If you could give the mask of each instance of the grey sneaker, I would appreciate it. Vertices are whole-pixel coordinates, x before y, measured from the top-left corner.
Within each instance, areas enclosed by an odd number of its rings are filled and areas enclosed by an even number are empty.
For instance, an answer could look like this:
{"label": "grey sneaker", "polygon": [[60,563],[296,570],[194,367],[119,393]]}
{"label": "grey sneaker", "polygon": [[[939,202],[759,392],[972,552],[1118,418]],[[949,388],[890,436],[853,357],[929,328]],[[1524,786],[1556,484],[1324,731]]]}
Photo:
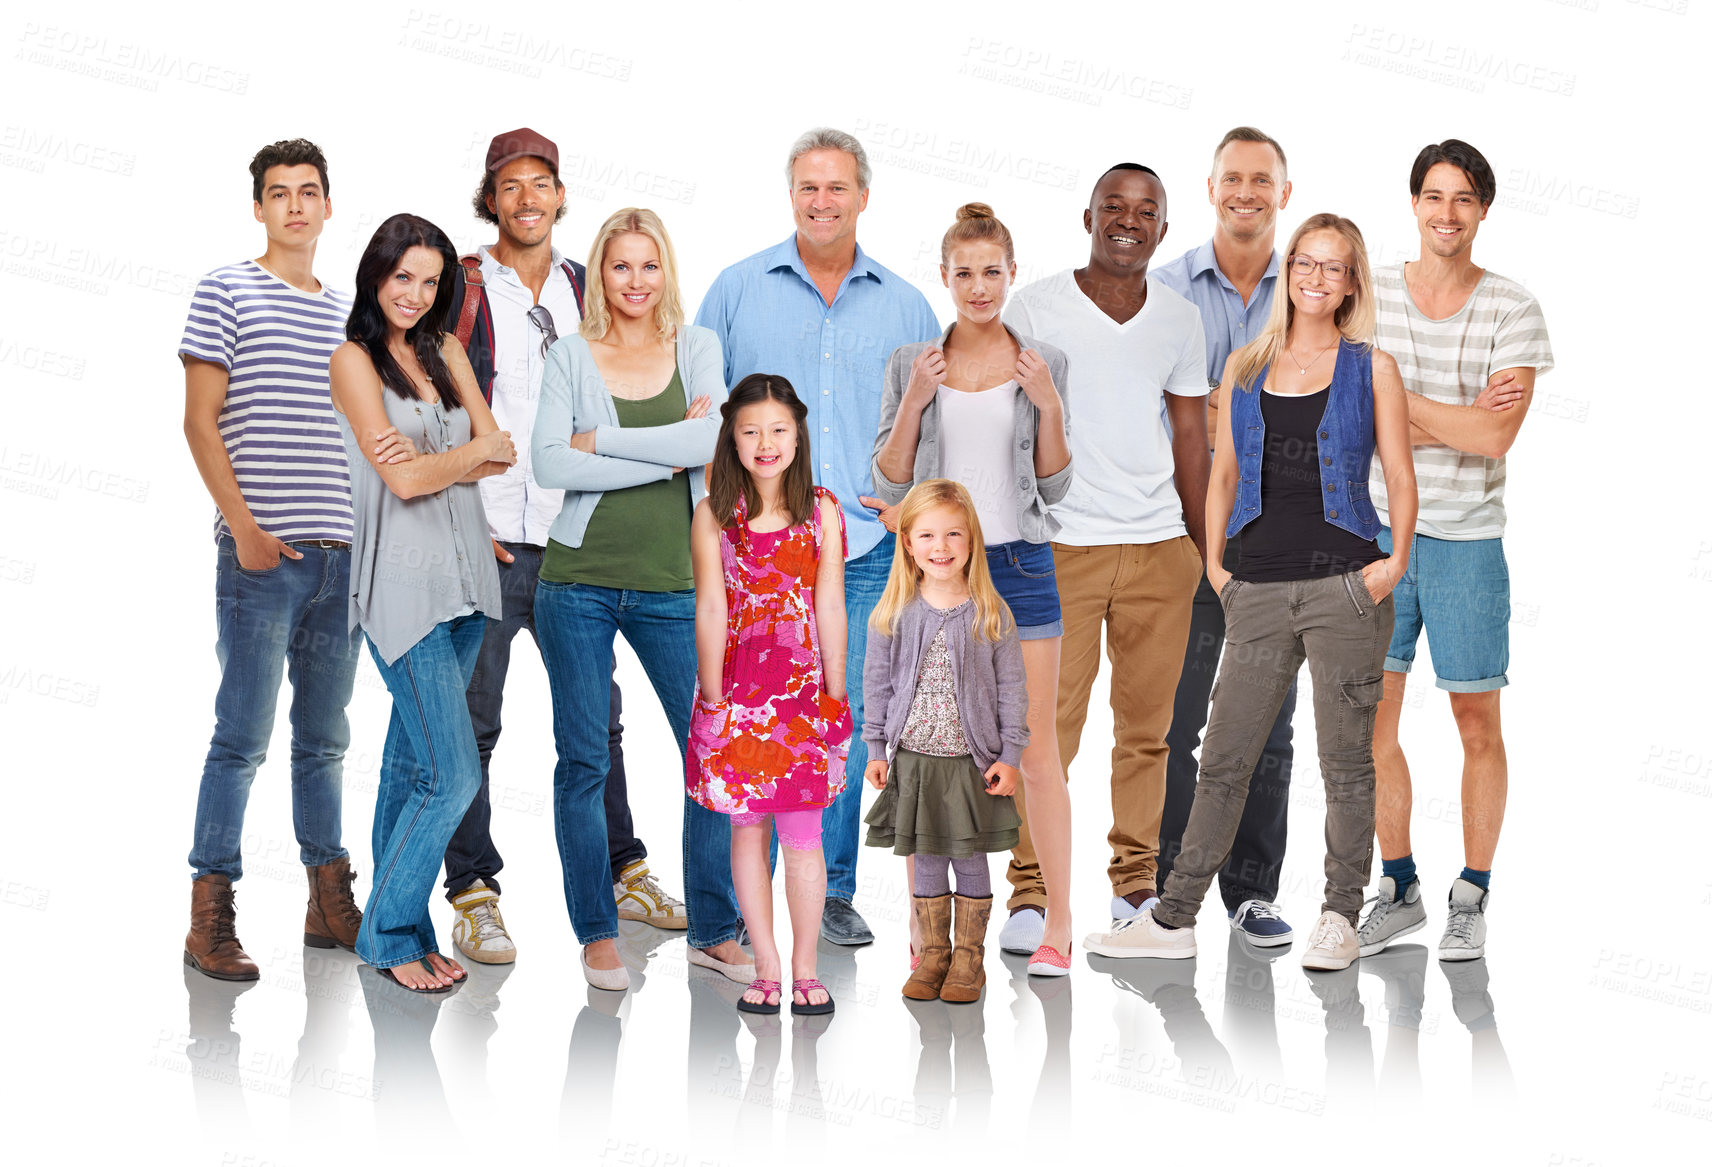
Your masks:
{"label": "grey sneaker", "polygon": [[1478,959],[1484,955],[1486,928],[1484,912],[1490,892],[1458,877],[1452,884],[1449,899],[1446,927],[1438,949],[1438,958],[1442,961],[1464,961]]}
{"label": "grey sneaker", "polygon": [[1030,956],[1043,944],[1044,928],[1044,914],[1038,910],[1026,907],[1009,916],[999,933],[999,944],[1002,951],[1021,955]]}
{"label": "grey sneaker", "polygon": [[1422,929],[1426,922],[1426,913],[1421,900],[1419,880],[1412,881],[1401,900],[1396,899],[1396,887],[1394,878],[1385,876],[1380,879],[1377,895],[1366,902],[1367,911],[1360,924],[1358,936],[1361,957],[1376,955],[1396,939]]}

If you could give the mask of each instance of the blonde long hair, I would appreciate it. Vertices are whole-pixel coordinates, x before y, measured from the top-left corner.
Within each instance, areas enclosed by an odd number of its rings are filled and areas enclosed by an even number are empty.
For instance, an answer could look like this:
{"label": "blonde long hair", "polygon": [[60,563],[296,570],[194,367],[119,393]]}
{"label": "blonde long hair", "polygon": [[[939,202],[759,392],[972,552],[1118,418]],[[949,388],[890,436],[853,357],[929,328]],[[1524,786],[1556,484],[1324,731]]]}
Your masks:
{"label": "blonde long hair", "polygon": [[1234,354],[1232,373],[1234,386],[1248,388],[1261,373],[1272,365],[1283,351],[1293,322],[1295,307],[1288,294],[1288,263],[1303,238],[1313,231],[1330,231],[1339,235],[1350,245],[1353,255],[1348,292],[1333,316],[1343,338],[1370,349],[1376,325],[1376,306],[1367,251],[1359,228],[1350,220],[1331,213],[1318,213],[1305,220],[1290,237],[1268,320],[1259,336]]}
{"label": "blonde long hair", "polygon": [[888,583],[870,618],[870,626],[888,636],[894,635],[903,610],[919,596],[922,574],[909,550],[910,534],[917,520],[927,511],[941,506],[962,510],[972,549],[964,570],[964,578],[975,606],[975,628],[979,638],[996,643],[1014,622],[1008,607],[993,585],[986,565],[985,546],[975,506],[965,486],[947,479],[927,479],[915,485],[904,498],[898,513],[898,537]]}
{"label": "blonde long hair", "polygon": [[625,233],[641,233],[654,243],[659,255],[664,279],[661,297],[655,308],[655,319],[660,342],[670,342],[685,319],[679,288],[674,248],[659,216],[650,209],[630,207],[619,210],[607,219],[598,232],[588,257],[584,317],[579,325],[580,336],[591,341],[603,339],[611,325],[611,312],[604,290],[604,264],[607,247],[614,238]]}

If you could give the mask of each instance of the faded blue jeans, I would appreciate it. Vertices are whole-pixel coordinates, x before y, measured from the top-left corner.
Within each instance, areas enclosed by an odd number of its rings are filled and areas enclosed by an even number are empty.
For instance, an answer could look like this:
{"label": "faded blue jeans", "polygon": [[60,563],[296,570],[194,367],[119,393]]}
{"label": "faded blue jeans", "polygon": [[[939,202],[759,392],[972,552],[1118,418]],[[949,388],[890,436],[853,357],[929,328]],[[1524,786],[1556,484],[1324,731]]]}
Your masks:
{"label": "faded blue jeans", "polygon": [[680,758],[674,785],[683,801],[682,857],[690,947],[710,948],[735,937],[740,917],[732,885],[729,819],[698,805],[685,794],[684,753],[697,680],[694,591],[652,592],[541,580],[535,595],[535,625],[552,692],[554,733],[558,759],[554,775],[554,816],[568,909],[578,942],[585,945],[617,936],[617,914],[608,849],[604,796],[610,756],[608,730],[614,640],[621,632],[638,657],[665,711]]}
{"label": "faded blue jeans", "polygon": [[406,964],[439,950],[428,910],[446,848],[481,783],[480,762],[465,695],[483,639],[486,617],[478,612],[440,623],[389,666],[371,641],[370,653],[394,701],[384,750],[373,827],[374,879],[355,946],[359,958],[380,969]]}
{"label": "faded blue jeans", "polygon": [[272,737],[282,673],[291,680],[291,780],[294,829],[303,865],[319,866],[348,856],[341,843],[343,758],[351,737],[345,711],[352,695],[358,658],[357,641],[348,631],[349,550],[300,545],[301,560],[282,558],[277,567],[254,573],[238,567],[233,539],[222,536],[217,549],[216,652],[222,671],[215,702],[216,722],[201,778],[190,861],[194,878],[220,873],[235,881],[241,877],[243,825],[250,788]]}

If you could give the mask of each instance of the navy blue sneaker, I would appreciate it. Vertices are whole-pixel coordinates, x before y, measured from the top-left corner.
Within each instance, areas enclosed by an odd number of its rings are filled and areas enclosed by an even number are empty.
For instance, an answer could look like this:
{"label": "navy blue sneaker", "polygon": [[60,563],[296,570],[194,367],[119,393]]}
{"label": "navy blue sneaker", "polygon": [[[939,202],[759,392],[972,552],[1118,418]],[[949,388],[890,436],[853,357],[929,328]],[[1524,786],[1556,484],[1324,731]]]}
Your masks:
{"label": "navy blue sneaker", "polygon": [[1251,944],[1262,947],[1289,945],[1293,938],[1292,929],[1281,917],[1277,907],[1274,903],[1258,899],[1245,900],[1235,911],[1228,913],[1232,929],[1240,934]]}

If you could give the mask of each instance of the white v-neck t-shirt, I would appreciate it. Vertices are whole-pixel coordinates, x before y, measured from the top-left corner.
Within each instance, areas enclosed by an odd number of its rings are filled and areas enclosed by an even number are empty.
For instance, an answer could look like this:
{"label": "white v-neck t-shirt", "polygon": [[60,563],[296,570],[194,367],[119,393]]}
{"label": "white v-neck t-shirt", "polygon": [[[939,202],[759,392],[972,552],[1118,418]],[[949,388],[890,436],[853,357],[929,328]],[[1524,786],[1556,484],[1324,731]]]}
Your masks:
{"label": "white v-neck t-shirt", "polygon": [[1081,291],[1070,269],[1032,283],[1014,295],[1004,317],[1017,332],[1060,347],[1069,358],[1073,384],[1073,422],[1068,433],[1074,474],[1067,496],[1051,510],[1063,526],[1055,541],[1076,546],[1153,543],[1187,534],[1177,490],[1164,394],[1204,399],[1209,390],[1205,372],[1205,340],[1197,307],[1150,275],[1143,309],[1122,325],[1112,319]]}

